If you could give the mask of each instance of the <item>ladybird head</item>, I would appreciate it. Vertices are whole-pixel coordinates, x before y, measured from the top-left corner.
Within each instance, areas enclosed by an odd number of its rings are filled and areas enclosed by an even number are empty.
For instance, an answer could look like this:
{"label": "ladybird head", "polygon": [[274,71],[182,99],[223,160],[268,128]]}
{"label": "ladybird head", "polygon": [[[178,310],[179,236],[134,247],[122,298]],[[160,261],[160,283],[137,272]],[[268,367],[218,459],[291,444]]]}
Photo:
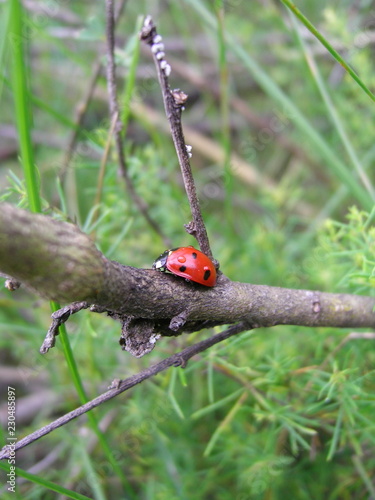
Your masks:
{"label": "ladybird head", "polygon": [[154,262],[152,266],[152,268],[157,270],[164,271],[168,268],[166,266],[168,257],[171,251],[172,250],[167,250],[161,254]]}

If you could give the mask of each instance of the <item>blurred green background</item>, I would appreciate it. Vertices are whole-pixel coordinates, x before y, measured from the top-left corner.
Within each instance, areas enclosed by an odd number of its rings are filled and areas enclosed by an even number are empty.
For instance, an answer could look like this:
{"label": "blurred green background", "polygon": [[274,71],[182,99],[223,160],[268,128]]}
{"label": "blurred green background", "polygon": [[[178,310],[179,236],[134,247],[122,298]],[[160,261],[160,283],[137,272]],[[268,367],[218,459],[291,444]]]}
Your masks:
{"label": "blurred green background", "polygon": [[[127,1],[116,31],[117,89],[125,133],[124,144],[130,176],[139,195],[174,247],[195,243],[184,230],[190,214],[149,48],[139,44],[138,34],[144,15],[151,14],[165,44],[166,58],[172,69],[170,84],[190,95],[183,116],[187,144],[193,145],[192,167],[213,252],[223,271],[232,280],[294,288],[374,295],[375,274],[374,185],[374,102],[305,26],[279,1],[141,1]],[[7,492],[5,482],[0,484],[1,498],[44,499],[60,498],[193,499],[375,499],[374,340],[373,332],[281,326],[241,334],[191,360],[186,369],[170,369],[51,434],[17,453],[17,466],[34,475],[19,482],[16,494]],[[104,170],[100,170],[110,126],[105,69],[94,79],[98,67],[106,63],[105,2],[57,0],[25,3],[23,18],[18,0],[0,3],[0,198],[31,210],[30,189],[43,212],[79,224],[107,257],[127,265],[148,267],[165,248],[162,237],[153,231],[135,207],[120,176],[116,152],[112,146]],[[50,304],[22,289],[13,293],[0,291],[0,415],[3,444],[6,439],[7,386],[16,387],[18,439],[103,392],[114,378],[125,378],[214,332],[210,331],[160,340],[152,354],[137,360],[119,348],[120,325],[107,317],[83,311],[68,321],[67,333],[45,357],[38,352],[50,322]],[[374,55],[375,23],[374,1],[297,2],[306,17],[356,72],[367,89],[375,89]]]}

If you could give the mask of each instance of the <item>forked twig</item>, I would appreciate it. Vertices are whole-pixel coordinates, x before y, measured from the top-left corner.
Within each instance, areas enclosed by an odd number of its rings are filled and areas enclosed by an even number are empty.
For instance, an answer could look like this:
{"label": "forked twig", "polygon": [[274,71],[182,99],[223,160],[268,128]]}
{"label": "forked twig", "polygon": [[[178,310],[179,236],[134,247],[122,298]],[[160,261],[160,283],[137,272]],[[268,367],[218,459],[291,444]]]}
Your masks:
{"label": "forked twig", "polygon": [[[79,133],[90,102],[93,96],[98,79],[103,68],[103,66],[100,55],[97,61],[93,65],[93,69],[91,77],[86,87],[86,91],[81,103],[78,107],[75,122],[75,127],[70,137],[67,145],[65,149],[65,154],[62,163],[62,167],[59,173],[60,179],[62,183],[64,179],[71,160],[73,156],[77,141],[79,137]],[[121,0],[117,10],[114,15],[115,23],[117,22],[123,11],[127,0]]]}
{"label": "forked twig", "polygon": [[192,216],[192,222],[184,226],[188,233],[193,235],[197,240],[201,250],[207,255],[212,258],[212,254],[206,229],[201,212],[189,159],[191,156],[191,147],[186,145],[181,122],[181,114],[188,96],[183,92],[178,89],[171,90],[168,78],[171,71],[171,67],[165,59],[164,45],[161,36],[157,34],[156,28],[150,16],[147,16],[140,34],[140,38],[151,47],[151,50],[156,67],[159,81],[161,87],[166,115],[170,124],[171,133],[177,154],[182,174],[183,180],[190,205]]}
{"label": "forked twig", "polygon": [[109,97],[111,120],[117,113],[117,121],[114,130],[114,135],[121,174],[125,180],[128,191],[133,201],[148,223],[153,230],[162,237],[166,246],[170,246],[170,241],[165,235],[159,224],[150,216],[148,207],[145,201],[137,193],[130,177],[129,177],[126,159],[123,146],[122,127],[117,97],[115,74],[116,65],[114,56],[115,38],[114,40],[115,27],[114,0],[107,0],[106,5],[106,27],[107,49],[107,82]]}
{"label": "forked twig", "polygon": [[[20,440],[15,445],[15,450],[21,449],[56,429],[87,412],[151,377],[159,373],[172,366],[179,367],[177,366],[185,367],[190,358],[216,344],[231,337],[232,336],[250,329],[250,325],[243,323],[239,323],[226,330],[186,348],[179,352],[144,370],[139,373],[124,380],[113,381],[109,390],[92,400],[70,412]],[[4,446],[0,452],[0,460],[8,458],[10,453],[8,446]]]}
{"label": "forked twig", "polygon": [[61,168],[59,174],[60,182],[63,184],[71,161],[73,157],[77,142],[79,138],[82,124],[89,106],[89,104],[93,96],[96,85],[102,69],[102,65],[100,61],[95,63],[91,77],[86,87],[85,95],[77,108],[75,120],[75,126],[71,134],[67,145],[66,146]]}

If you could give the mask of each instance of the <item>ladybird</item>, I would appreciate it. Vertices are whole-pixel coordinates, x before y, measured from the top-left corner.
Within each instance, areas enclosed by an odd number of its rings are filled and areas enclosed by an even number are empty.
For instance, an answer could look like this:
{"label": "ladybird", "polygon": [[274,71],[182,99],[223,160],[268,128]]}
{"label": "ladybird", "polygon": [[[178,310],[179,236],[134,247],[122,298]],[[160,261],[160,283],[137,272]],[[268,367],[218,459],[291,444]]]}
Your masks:
{"label": "ladybird", "polygon": [[210,258],[206,255],[192,246],[187,247],[180,247],[167,250],[157,258],[153,264],[153,269],[157,269],[164,272],[168,270],[175,275],[180,276],[186,279],[212,288],[216,283],[216,270]]}

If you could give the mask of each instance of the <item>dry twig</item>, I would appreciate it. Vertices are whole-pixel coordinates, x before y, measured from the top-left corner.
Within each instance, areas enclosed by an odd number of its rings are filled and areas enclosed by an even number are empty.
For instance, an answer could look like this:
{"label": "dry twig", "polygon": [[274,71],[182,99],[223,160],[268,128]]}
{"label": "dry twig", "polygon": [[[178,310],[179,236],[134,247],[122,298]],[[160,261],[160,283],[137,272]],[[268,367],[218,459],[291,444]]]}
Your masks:
{"label": "dry twig", "polygon": [[[181,351],[144,370],[143,371],[124,380],[117,380],[113,381],[108,391],[107,391],[96,398],[79,407],[20,440],[15,445],[15,450],[18,450],[28,445],[85,413],[126,391],[138,384],[142,382],[172,366],[184,368],[189,360],[195,355],[202,352],[216,344],[248,329],[248,325],[241,323],[200,342],[188,347]],[[0,460],[5,459],[9,457],[9,449],[6,445],[0,452]]]}
{"label": "dry twig", "polygon": [[[59,176],[62,182],[64,179],[75,149],[79,135],[80,128],[83,122],[87,110],[94,93],[98,79],[103,68],[101,57],[94,63],[91,77],[86,87],[86,91],[81,103],[78,107],[75,122],[75,127],[69,139],[68,144],[65,149],[66,151]],[[127,0],[121,0],[119,7],[115,15],[115,23],[117,22],[123,11]]]}
{"label": "dry twig", "polygon": [[157,34],[156,27],[149,15],[145,20],[140,35],[141,40],[150,45],[157,71],[162,93],[166,115],[169,121],[172,136],[180,166],[186,191],[190,205],[192,216],[192,221],[185,226],[188,233],[193,235],[197,240],[202,252],[212,258],[212,254],[207,233],[201,212],[189,159],[191,156],[191,147],[186,145],[182,128],[181,119],[181,114],[188,96],[178,89],[171,90],[168,78],[171,71],[171,67],[167,62],[165,58],[164,46],[161,36]]}
{"label": "dry twig", "polygon": [[125,180],[128,191],[133,201],[138,209],[151,227],[157,234],[161,236],[167,246],[170,246],[170,241],[165,235],[159,224],[150,216],[148,207],[145,201],[137,193],[130,177],[129,177],[126,159],[123,145],[122,128],[117,97],[115,73],[116,68],[114,56],[115,38],[114,40],[115,27],[114,4],[113,0],[107,0],[106,5],[106,18],[107,22],[106,26],[107,46],[107,83],[109,95],[109,103],[111,119],[117,116],[116,124],[114,128],[114,134],[121,174]]}

